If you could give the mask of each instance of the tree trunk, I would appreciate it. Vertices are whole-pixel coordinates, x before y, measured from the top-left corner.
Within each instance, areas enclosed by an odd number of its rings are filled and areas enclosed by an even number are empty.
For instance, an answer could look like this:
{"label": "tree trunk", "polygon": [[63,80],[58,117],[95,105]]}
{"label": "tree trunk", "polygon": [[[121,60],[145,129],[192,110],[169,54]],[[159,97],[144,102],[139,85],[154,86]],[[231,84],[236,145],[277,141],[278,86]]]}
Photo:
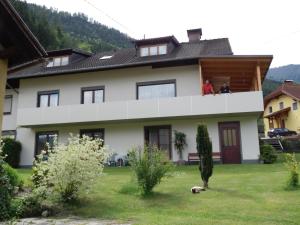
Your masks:
{"label": "tree trunk", "polygon": [[203,181],[203,187],[206,189],[208,189],[208,182],[207,181]]}

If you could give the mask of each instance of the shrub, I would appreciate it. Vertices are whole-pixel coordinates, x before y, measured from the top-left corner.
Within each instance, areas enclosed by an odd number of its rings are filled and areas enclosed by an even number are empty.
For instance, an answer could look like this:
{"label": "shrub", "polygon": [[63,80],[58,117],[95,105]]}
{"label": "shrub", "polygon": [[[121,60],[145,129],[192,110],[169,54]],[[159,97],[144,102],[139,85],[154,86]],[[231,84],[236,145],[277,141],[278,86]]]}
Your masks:
{"label": "shrub", "polygon": [[271,164],[275,162],[276,162],[278,155],[277,157],[277,153],[276,151],[271,145],[265,144],[261,146],[260,147],[260,160],[261,160],[266,164]]}
{"label": "shrub", "polygon": [[68,145],[55,145],[52,150],[48,151],[48,157],[44,157],[45,151],[42,151],[42,153],[34,163],[34,169],[35,173],[32,178],[36,191],[47,199],[51,199],[66,202],[77,200],[81,194],[89,190],[95,179],[100,176],[107,158],[107,154],[105,149],[102,145],[102,141],[98,139],[93,140],[86,136],[82,138],[70,136]]}
{"label": "shrub", "polygon": [[9,179],[3,166],[5,164],[4,159],[4,158],[2,155],[2,144],[0,147],[0,221],[5,220],[10,218],[10,214],[11,200],[12,187],[10,184]]}
{"label": "shrub", "polygon": [[299,185],[299,171],[298,173],[300,163],[298,162],[296,158],[295,153],[291,154],[288,153],[284,155],[286,160],[285,165],[287,169],[288,169],[290,174],[289,177],[287,184],[287,188],[289,189],[293,189],[298,187]]}
{"label": "shrub", "polygon": [[11,167],[10,165],[6,164],[4,164],[3,167],[7,175],[11,186],[13,187],[22,188],[23,184],[23,182],[16,170]]}
{"label": "shrub", "polygon": [[148,195],[152,193],[154,187],[161,182],[162,178],[166,176],[168,172],[172,169],[173,165],[169,160],[167,160],[165,155],[162,150],[154,146],[145,146],[144,149],[134,149],[129,152],[129,161],[132,168],[136,176],[137,182],[140,188],[143,195]]}
{"label": "shrub", "polygon": [[200,161],[199,164],[199,168],[201,175],[201,176],[203,183],[204,188],[208,188],[208,185],[209,179],[212,175],[213,171],[213,167],[212,148],[212,144],[209,137],[207,129],[208,128],[204,125],[203,125],[198,126],[198,127],[196,139],[197,146],[197,150],[199,157]]}
{"label": "shrub", "polygon": [[22,148],[21,143],[10,138],[6,138],[4,139],[3,140],[3,154],[6,155],[5,160],[9,165],[15,168],[19,167],[20,157],[21,150]]}

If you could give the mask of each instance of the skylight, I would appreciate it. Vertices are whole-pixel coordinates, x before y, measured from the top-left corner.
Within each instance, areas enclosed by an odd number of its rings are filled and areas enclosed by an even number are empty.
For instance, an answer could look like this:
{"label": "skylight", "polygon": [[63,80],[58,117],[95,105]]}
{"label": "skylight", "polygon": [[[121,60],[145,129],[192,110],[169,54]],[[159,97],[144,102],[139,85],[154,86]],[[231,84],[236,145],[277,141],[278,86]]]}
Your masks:
{"label": "skylight", "polygon": [[100,60],[102,60],[109,59],[113,57],[113,55],[105,55],[101,57]]}

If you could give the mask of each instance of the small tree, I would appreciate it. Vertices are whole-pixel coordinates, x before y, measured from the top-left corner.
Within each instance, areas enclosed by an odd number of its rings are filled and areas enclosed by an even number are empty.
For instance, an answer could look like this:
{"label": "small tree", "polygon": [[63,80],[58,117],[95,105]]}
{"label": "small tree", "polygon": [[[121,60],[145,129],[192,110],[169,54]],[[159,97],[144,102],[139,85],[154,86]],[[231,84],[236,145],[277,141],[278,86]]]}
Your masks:
{"label": "small tree", "polygon": [[296,158],[295,153],[291,154],[287,153],[286,155],[285,153],[285,161],[286,159],[285,165],[289,171],[290,173],[290,175],[287,184],[287,188],[289,189],[293,189],[298,187],[299,185],[299,167],[300,163],[298,162]]}
{"label": "small tree", "polygon": [[196,139],[197,146],[197,150],[199,157],[200,161],[199,164],[199,168],[201,175],[201,176],[203,183],[204,188],[208,188],[208,186],[209,178],[212,176],[213,170],[212,147],[212,143],[211,142],[208,134],[207,127],[204,125],[199,125],[198,127]]}
{"label": "small tree", "polygon": [[174,144],[177,151],[179,155],[179,159],[181,160],[183,159],[182,154],[183,151],[185,146],[187,145],[186,140],[186,135],[182,132],[176,131],[175,129],[174,133],[175,137]]}
{"label": "small tree", "polygon": [[145,146],[144,149],[134,149],[129,152],[129,161],[132,168],[136,176],[138,184],[144,196],[151,194],[154,187],[161,182],[162,178],[166,176],[173,166],[173,164],[168,160],[163,152],[158,148],[154,146]]}

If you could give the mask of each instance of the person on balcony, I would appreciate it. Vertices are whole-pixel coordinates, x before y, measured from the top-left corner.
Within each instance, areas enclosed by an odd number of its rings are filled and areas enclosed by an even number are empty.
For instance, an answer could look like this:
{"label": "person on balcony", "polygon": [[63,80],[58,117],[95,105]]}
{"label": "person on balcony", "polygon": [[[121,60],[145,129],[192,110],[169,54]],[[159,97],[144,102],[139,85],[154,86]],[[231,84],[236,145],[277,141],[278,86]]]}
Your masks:
{"label": "person on balcony", "polygon": [[207,81],[206,79],[205,84],[203,84],[202,91],[202,95],[214,94],[215,96],[215,93],[212,85],[208,79]]}
{"label": "person on balcony", "polygon": [[219,93],[222,93],[220,94],[225,93],[232,93],[229,86],[226,82],[224,82],[220,89]]}

